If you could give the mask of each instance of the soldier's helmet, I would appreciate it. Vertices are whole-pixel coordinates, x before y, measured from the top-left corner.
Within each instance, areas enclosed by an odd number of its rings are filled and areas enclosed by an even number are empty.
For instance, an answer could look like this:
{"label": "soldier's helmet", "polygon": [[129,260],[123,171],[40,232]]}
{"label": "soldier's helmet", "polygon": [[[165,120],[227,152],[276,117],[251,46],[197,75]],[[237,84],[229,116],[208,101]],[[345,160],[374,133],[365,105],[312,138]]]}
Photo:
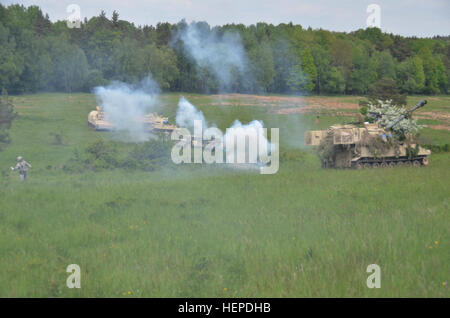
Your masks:
{"label": "soldier's helmet", "polygon": [[23,159],[20,155],[18,158],[17,156],[17,161],[19,161],[19,162],[23,160]]}

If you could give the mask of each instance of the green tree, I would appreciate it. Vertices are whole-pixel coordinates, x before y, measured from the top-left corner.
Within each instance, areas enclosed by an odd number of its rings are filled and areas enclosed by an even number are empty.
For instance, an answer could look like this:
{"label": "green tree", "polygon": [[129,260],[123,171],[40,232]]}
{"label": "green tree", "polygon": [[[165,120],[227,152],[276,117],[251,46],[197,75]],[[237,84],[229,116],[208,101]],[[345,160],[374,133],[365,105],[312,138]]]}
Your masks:
{"label": "green tree", "polygon": [[[280,35],[280,37],[275,38],[272,43],[272,47],[274,67],[274,79],[273,83],[271,87],[271,91],[278,92],[286,93],[292,91],[296,91],[297,90],[292,88],[296,86],[295,81],[292,77],[295,76],[295,73],[301,72],[301,62],[299,54],[298,55],[292,47],[290,42]],[[295,70],[298,66],[300,66],[299,69]]]}
{"label": "green tree", "polygon": [[420,92],[424,89],[425,77],[422,60],[418,56],[410,58],[398,64],[396,72],[397,74],[397,82],[399,87],[401,91],[409,93]]}
{"label": "green tree", "polygon": [[307,92],[311,92],[313,91],[315,86],[315,82],[317,78],[317,71],[316,67],[314,63],[314,59],[309,50],[304,50],[301,54],[302,67],[303,71],[307,77],[307,83],[305,89],[306,87]]}
{"label": "green tree", "polygon": [[156,45],[159,47],[163,46],[167,46],[171,37],[171,28],[172,28],[171,24],[167,23],[158,23],[156,27]]}
{"label": "green tree", "polygon": [[114,27],[116,27],[120,24],[118,24],[119,20],[119,15],[117,11],[115,10],[114,9],[112,16],[112,20],[111,20]]}
{"label": "green tree", "polygon": [[423,63],[423,67],[425,76],[425,83],[424,92],[427,93],[434,94],[439,93],[440,89],[439,84],[440,76],[439,67],[438,63],[433,56],[431,50],[427,46],[423,46],[418,52],[418,56],[422,59]]}
{"label": "green tree", "polygon": [[143,48],[143,64],[141,76],[145,76],[146,74],[151,73],[156,81],[163,90],[168,90],[174,87],[177,79],[180,73],[177,64],[177,57],[174,51],[170,48],[166,46],[159,48],[154,44],[149,44]]}
{"label": "green tree", "polygon": [[446,73],[446,69],[441,57],[439,56],[435,61],[436,65],[437,77],[438,77],[439,89],[441,93],[448,93],[447,88],[448,90],[448,77]]}
{"label": "green tree", "polygon": [[[132,23],[120,19],[116,10],[109,20],[103,10],[99,15],[83,21],[80,28],[69,29],[64,21],[51,22],[37,6],[10,5],[6,7],[0,4],[0,85],[12,93],[22,93],[43,90],[71,91],[88,90],[93,87],[117,79],[133,83],[151,72],[162,88],[171,91],[216,92],[221,85],[215,77],[210,65],[196,65],[173,34],[187,27],[185,20],[176,24],[159,23],[155,26],[136,26]],[[247,26],[243,24],[233,24],[211,27],[205,22],[197,22],[197,26],[206,38],[213,32],[220,37],[227,31],[239,34],[246,54],[247,72],[243,74],[242,70],[231,69],[231,83],[226,89],[233,92],[302,93],[332,94],[339,93],[364,94],[378,79],[389,78],[395,80],[401,92],[433,94],[448,92],[450,80],[450,46],[448,37],[420,38],[410,38],[384,33],[379,28],[369,28],[349,33],[307,29],[292,23],[275,25],[263,23]]]}
{"label": "green tree", "polygon": [[399,61],[403,61],[412,56],[413,53],[410,44],[410,40],[407,39],[397,35],[396,36],[392,36],[393,40],[393,44],[391,45],[389,49],[393,57]]}
{"label": "green tree", "polygon": [[307,74],[305,74],[301,65],[297,64],[292,67],[289,72],[287,79],[287,86],[289,90],[288,92],[291,93],[299,94],[303,94],[308,91],[308,86],[310,83]]}
{"label": "green tree", "polygon": [[378,59],[378,66],[377,68],[378,78],[388,78],[395,79],[395,69],[394,60],[391,55],[389,51],[384,51],[379,53],[377,57]]}
{"label": "green tree", "polygon": [[365,50],[358,48],[354,50],[353,58],[352,69],[347,89],[352,92],[358,94],[366,94],[369,87],[378,78],[377,71],[377,66],[375,60],[369,56]]}
{"label": "green tree", "polygon": [[14,37],[11,36],[9,29],[0,24],[0,85],[7,88],[12,89],[19,84],[20,75],[22,74],[23,70],[23,57],[17,54],[16,47],[16,43]]}
{"label": "green tree", "polygon": [[2,88],[2,94],[0,100],[0,151],[10,142],[9,131],[12,122],[17,115],[14,111],[14,105],[9,101],[7,92],[5,88]]}
{"label": "green tree", "polygon": [[83,90],[88,92],[92,90],[92,88],[99,86],[102,86],[107,84],[107,80],[104,79],[101,71],[94,69],[90,69],[92,70],[89,70],[86,78],[85,83]]}
{"label": "green tree", "polygon": [[353,53],[352,46],[346,41],[341,39],[337,39],[332,43],[331,52],[331,64],[334,66],[341,67],[346,74],[350,74],[353,63]]}
{"label": "green tree", "polygon": [[323,89],[325,92],[333,94],[341,94],[344,92],[345,88],[345,80],[344,76],[338,67],[331,67],[328,71],[324,73],[323,83],[324,81]]}
{"label": "green tree", "polygon": [[264,42],[257,47],[252,48],[249,52],[249,56],[252,63],[251,71],[254,76],[255,83],[256,87],[252,90],[257,91],[262,90],[263,92],[267,92],[269,88],[273,83],[275,74],[275,66],[274,64],[272,50],[269,44]]}
{"label": "green tree", "polygon": [[34,92],[39,90],[48,88],[48,86],[52,68],[51,52],[50,47],[49,38],[45,37],[41,39],[36,37],[31,32],[27,31],[20,36],[24,39],[21,49],[21,54],[23,66],[23,70],[20,76],[20,80],[16,87],[17,87],[16,91],[27,92],[29,91]]}
{"label": "green tree", "polygon": [[331,49],[331,65],[339,68],[342,72],[346,81],[346,90],[349,89],[351,90],[351,83],[352,81],[351,74],[353,66],[353,50],[351,45],[346,41],[342,39],[335,39],[332,44]]}
{"label": "green tree", "polygon": [[116,48],[120,46],[120,38],[118,34],[107,29],[98,29],[97,25],[102,25],[98,21],[99,18],[92,18],[86,27],[87,32],[92,32],[94,33],[87,38],[86,49],[88,62],[91,68],[100,70],[105,78],[112,78],[115,74],[115,67],[113,57],[113,53],[115,52]]}
{"label": "green tree", "polygon": [[324,48],[320,46],[314,46],[311,52],[313,56],[317,75],[315,81],[315,92],[319,94],[328,91],[324,89],[324,85],[326,85],[327,78],[327,74],[330,73],[331,68],[330,67],[330,55],[328,51]]}
{"label": "green tree", "polygon": [[142,72],[143,56],[142,51],[138,49],[130,50],[130,47],[136,47],[137,45],[135,41],[131,39],[125,40],[115,47],[114,47],[111,58],[112,63],[112,67],[110,71],[112,76],[111,77],[112,79],[127,82],[134,82],[138,81],[141,76]]}
{"label": "green tree", "polygon": [[85,86],[85,82],[88,72],[88,63],[83,51],[76,46],[69,43],[62,37],[55,37],[52,42],[51,49],[53,69],[52,70],[50,82],[51,87],[57,90],[61,90],[66,92],[81,91]]}
{"label": "green tree", "polygon": [[379,51],[383,51],[391,47],[394,41],[393,40],[389,35],[385,34],[383,34],[381,30],[379,28],[375,27],[370,27],[363,30],[357,30],[356,35],[361,39],[366,40],[375,46],[375,48]]}
{"label": "green tree", "polygon": [[394,80],[390,78],[382,78],[370,86],[368,92],[368,97],[373,105],[379,104],[380,101],[383,102],[391,100],[393,105],[402,106],[406,105],[406,95],[399,93],[398,89]]}

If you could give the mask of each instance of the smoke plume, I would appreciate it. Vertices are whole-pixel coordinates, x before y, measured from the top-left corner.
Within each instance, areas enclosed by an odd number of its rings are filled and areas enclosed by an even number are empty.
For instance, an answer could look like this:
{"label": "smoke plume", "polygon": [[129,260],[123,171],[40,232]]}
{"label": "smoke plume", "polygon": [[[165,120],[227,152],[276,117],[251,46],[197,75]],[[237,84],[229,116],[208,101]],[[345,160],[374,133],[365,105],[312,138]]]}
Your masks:
{"label": "smoke plume", "polygon": [[[267,139],[263,132],[264,124],[263,122],[258,120],[254,120],[246,124],[242,124],[239,120],[235,120],[231,127],[226,132],[224,136],[224,143],[226,144],[227,140],[237,138],[237,140],[246,140],[247,137],[249,145],[257,145],[258,149],[263,149],[265,153],[267,153],[274,149],[275,145],[271,144]],[[249,163],[254,163],[261,164],[261,162],[252,159],[249,153],[250,153],[248,147],[242,149],[232,149],[231,154],[227,148],[227,156],[239,158],[244,158],[248,157],[247,159]]]}
{"label": "smoke plume", "polygon": [[[264,154],[269,154],[277,146],[269,142],[264,132],[264,123],[258,120],[254,120],[245,125],[238,120],[235,120],[233,124],[226,131],[221,140],[224,150],[226,147],[226,157],[235,158],[235,160],[239,162],[239,158],[244,158],[247,163],[261,165],[262,163],[256,159],[258,149],[264,152]],[[178,108],[176,116],[176,122],[178,126],[186,128],[192,129],[194,125],[194,120],[198,120],[202,122],[203,132],[207,129],[216,126],[209,126],[202,112],[199,110],[185,98],[181,97],[178,104]],[[227,148],[227,142],[231,142],[233,144],[240,141],[248,142],[245,147]],[[248,147],[255,147],[253,153]],[[255,156],[249,155],[254,154]]]}
{"label": "smoke plume", "polygon": [[185,97],[181,97],[179,101],[176,116],[176,124],[181,127],[189,128],[193,128],[194,120],[198,120],[202,121],[203,127],[207,127],[207,123],[205,118],[203,114],[200,110],[197,110],[195,106],[190,103]]}
{"label": "smoke plume", "polygon": [[149,137],[145,130],[144,124],[140,119],[146,114],[152,111],[158,103],[159,88],[156,82],[149,76],[136,85],[132,85],[117,81],[105,87],[102,86],[93,88],[98,102],[105,115],[105,119],[113,124],[117,130],[129,132],[130,138],[134,141],[146,141]]}
{"label": "smoke plume", "polygon": [[220,35],[215,29],[210,30],[209,26],[201,28],[206,24],[200,24],[192,23],[181,30],[172,36],[172,43],[179,40],[183,43],[183,47],[187,54],[194,60],[196,64],[202,68],[206,68],[212,72],[218,82],[220,90],[224,91],[228,91],[232,88],[232,84],[236,82],[237,77],[241,77],[248,76],[247,68],[248,62],[247,55],[240,36],[238,33],[227,31]]}

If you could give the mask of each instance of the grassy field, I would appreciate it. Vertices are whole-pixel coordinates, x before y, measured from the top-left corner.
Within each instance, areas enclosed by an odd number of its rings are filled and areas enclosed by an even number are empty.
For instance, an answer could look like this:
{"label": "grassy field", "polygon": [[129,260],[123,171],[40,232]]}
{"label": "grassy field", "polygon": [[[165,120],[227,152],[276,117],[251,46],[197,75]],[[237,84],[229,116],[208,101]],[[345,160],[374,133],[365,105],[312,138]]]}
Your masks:
{"label": "grassy field", "polygon": [[[246,122],[255,119],[263,119],[266,127],[280,127],[281,156],[280,171],[274,175],[261,175],[255,172],[231,170],[205,165],[166,166],[160,170],[149,172],[118,169],[99,172],[67,173],[61,168],[73,155],[75,149],[82,149],[94,140],[111,138],[111,134],[94,132],[87,127],[87,114],[97,103],[91,94],[39,94],[12,97],[19,115],[11,130],[12,142],[0,155],[0,297],[449,297],[449,265],[450,153],[432,154],[430,166],[422,168],[399,167],[391,169],[361,170],[323,170],[313,151],[303,146],[303,131],[315,127],[316,113],[281,115],[273,112],[274,105],[257,102],[252,105],[240,105],[241,95],[214,105],[218,97],[188,94],[184,95],[202,110],[209,121],[224,129],[236,119]],[[28,184],[20,184],[17,174],[8,171],[19,154],[33,165]],[[74,263],[81,266],[81,289],[66,288],[66,266]],[[450,131],[425,128],[421,137],[434,144],[450,143]],[[333,123],[353,120],[337,110],[330,109],[321,113],[319,128],[324,128]],[[429,98],[426,111],[450,114],[450,96]],[[375,263],[381,267],[381,289],[368,289],[366,267]],[[161,112],[173,119],[180,94],[161,95]],[[357,103],[357,97],[329,97],[347,103]],[[55,145],[53,133],[63,136],[64,145]],[[413,105],[420,97],[408,98]]]}

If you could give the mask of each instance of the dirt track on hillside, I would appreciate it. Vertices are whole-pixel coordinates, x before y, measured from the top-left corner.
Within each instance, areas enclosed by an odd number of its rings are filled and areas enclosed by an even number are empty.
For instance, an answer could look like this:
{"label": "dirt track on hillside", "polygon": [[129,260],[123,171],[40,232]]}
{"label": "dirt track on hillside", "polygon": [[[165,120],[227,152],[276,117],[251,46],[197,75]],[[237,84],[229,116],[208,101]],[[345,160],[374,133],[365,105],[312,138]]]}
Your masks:
{"label": "dirt track on hillside", "polygon": [[306,97],[298,96],[266,96],[239,94],[223,94],[219,95],[211,95],[211,99],[217,100],[209,105],[224,106],[265,106],[282,108],[275,111],[277,113],[302,113],[315,111],[319,109],[358,109],[358,104],[354,103],[348,103],[342,102],[335,98]]}
{"label": "dirt track on hillside", "polygon": [[[270,113],[286,115],[291,114],[319,113],[333,111],[335,115],[351,117],[355,117],[358,115],[354,111],[359,109],[358,103],[341,102],[339,98],[327,97],[314,97],[292,96],[267,96],[240,94],[218,94],[210,96],[215,102],[208,104],[214,106],[263,106],[273,108],[268,110]],[[450,130],[450,114],[442,112],[420,112],[415,114],[415,117],[419,119],[430,119],[442,121],[444,124],[434,125],[428,125],[429,128],[440,130]],[[430,100],[436,98],[430,97]]]}

